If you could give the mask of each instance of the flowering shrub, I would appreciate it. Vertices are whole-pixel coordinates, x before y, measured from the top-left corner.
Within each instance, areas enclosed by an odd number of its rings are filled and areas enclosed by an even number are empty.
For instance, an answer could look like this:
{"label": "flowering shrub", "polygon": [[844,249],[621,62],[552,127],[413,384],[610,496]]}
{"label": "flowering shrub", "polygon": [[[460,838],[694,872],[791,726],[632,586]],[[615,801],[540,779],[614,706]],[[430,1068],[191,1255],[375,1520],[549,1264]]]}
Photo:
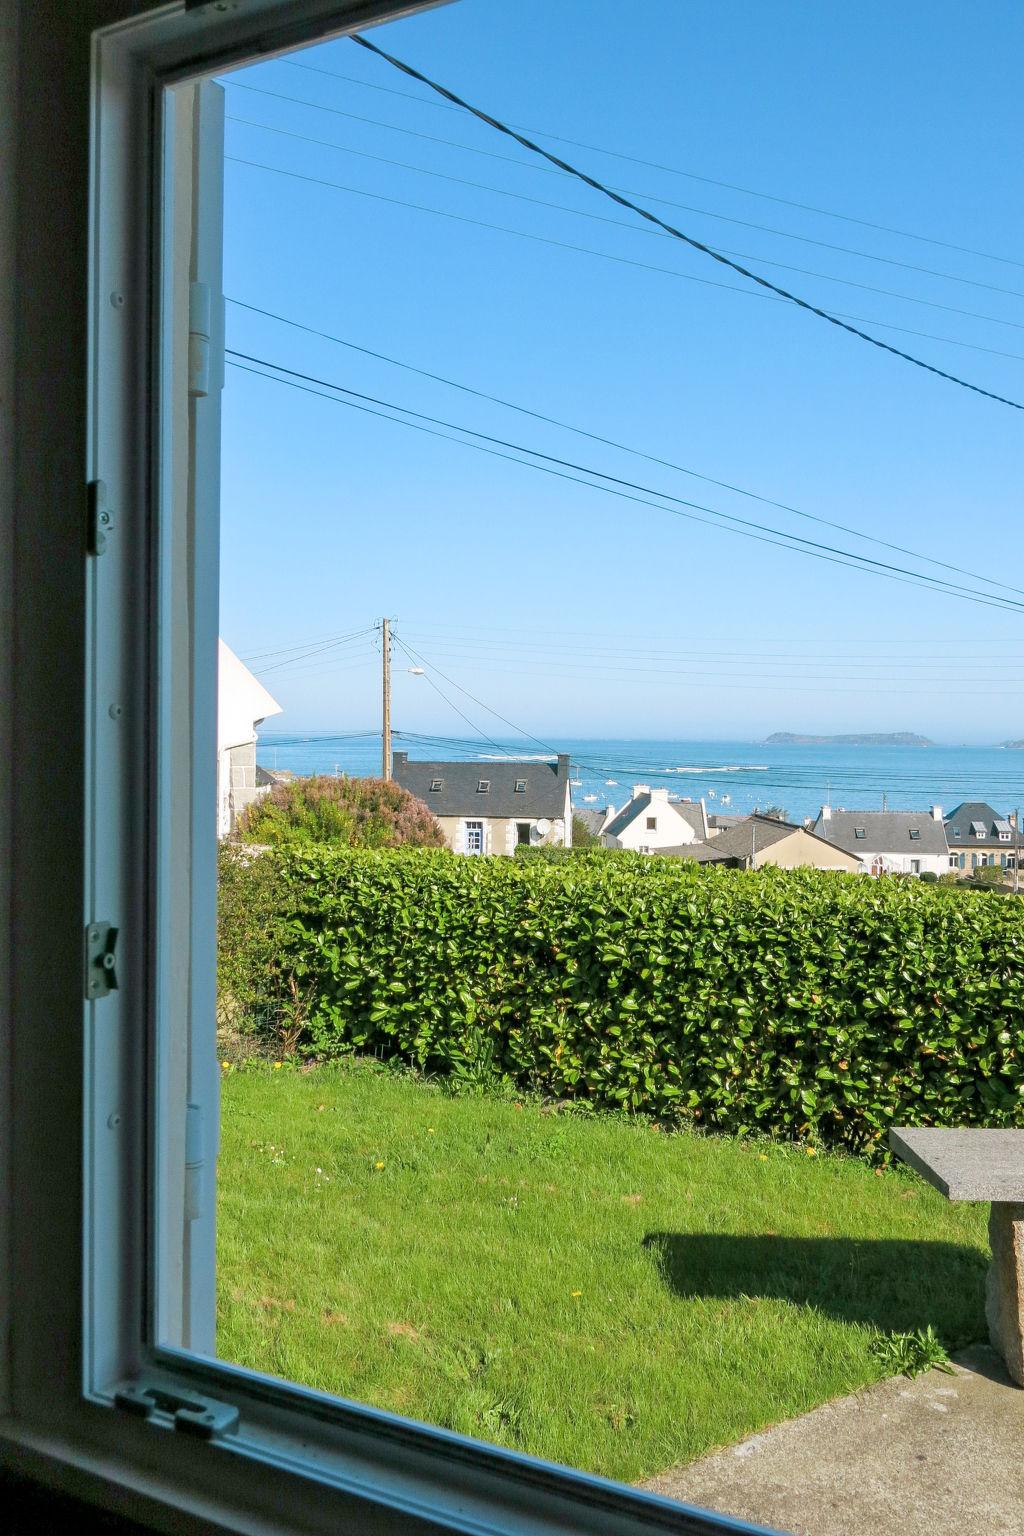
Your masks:
{"label": "flowering shrub", "polygon": [[[564,861],[459,858],[445,852],[357,852],[320,848],[271,851],[236,873],[272,888],[279,922],[264,925],[268,948],[250,940],[245,962],[249,993],[277,985],[274,975],[296,975],[309,1002],[301,1042],[321,1057],[354,1050],[399,1057],[439,1073],[487,1073],[550,1094],[736,1132],[763,1132],[864,1149],[879,1146],[892,1124],[1024,1126],[1024,907],[1011,899],[911,882],[804,870],[743,872],[633,855],[580,854]],[[222,949],[233,945],[238,916],[222,919]]]}
{"label": "flowering shrub", "polygon": [[275,784],[267,795],[250,805],[239,820],[239,837],[244,841],[267,844],[302,843],[307,845],[329,843],[368,848],[417,847],[443,847],[444,839],[437,821],[424,803],[393,782],[380,779],[364,779],[329,776],[312,776]]}

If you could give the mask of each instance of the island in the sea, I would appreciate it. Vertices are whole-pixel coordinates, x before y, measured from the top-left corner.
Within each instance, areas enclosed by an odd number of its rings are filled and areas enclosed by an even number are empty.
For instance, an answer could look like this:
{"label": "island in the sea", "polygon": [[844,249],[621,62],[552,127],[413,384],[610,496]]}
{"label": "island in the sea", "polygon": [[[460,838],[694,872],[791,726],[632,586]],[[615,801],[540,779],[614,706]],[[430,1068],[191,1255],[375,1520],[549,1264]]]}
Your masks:
{"label": "island in the sea", "polygon": [[1024,740],[1008,740],[999,744],[1001,748],[1012,750],[1024,750]]}
{"label": "island in the sea", "polygon": [[[776,732],[766,738],[766,744],[777,745],[812,745],[933,747],[935,743],[923,736],[910,732],[878,733],[862,733],[831,735],[814,735]],[[1006,745],[1024,745],[1024,743],[1007,743]]]}

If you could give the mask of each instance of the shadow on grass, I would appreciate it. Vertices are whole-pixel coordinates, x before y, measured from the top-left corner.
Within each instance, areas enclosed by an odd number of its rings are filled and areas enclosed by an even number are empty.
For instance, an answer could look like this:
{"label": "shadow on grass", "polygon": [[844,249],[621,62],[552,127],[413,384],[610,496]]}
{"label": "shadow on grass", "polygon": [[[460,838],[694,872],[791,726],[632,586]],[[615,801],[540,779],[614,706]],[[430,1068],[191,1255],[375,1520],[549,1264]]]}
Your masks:
{"label": "shadow on grass", "polygon": [[932,1324],[951,1348],[984,1335],[984,1287],[986,1260],[976,1249],[948,1242],[696,1233],[651,1232],[642,1241],[655,1257],[667,1285],[681,1298],[769,1298],[811,1308],[842,1321],[876,1326],[884,1331],[910,1331]]}

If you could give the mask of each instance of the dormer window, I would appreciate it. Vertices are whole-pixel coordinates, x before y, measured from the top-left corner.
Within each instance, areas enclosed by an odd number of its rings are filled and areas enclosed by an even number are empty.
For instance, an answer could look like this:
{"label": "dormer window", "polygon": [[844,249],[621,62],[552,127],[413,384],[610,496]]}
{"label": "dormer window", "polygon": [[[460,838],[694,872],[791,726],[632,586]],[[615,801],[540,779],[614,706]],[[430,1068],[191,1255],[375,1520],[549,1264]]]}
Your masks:
{"label": "dormer window", "polygon": [[486,779],[480,779],[478,782],[478,792],[488,792],[490,789],[490,780]]}
{"label": "dormer window", "polygon": [[515,781],[514,792],[519,793],[525,792],[527,788],[527,778],[517,778]]}
{"label": "dormer window", "polygon": [[909,836],[911,840],[920,840],[920,828],[911,828],[909,831]]}
{"label": "dormer window", "polygon": [[440,792],[443,788],[443,779],[439,777],[436,777],[431,779],[430,788],[431,792]]}
{"label": "dormer window", "polygon": [[866,827],[855,827],[855,839],[866,839]]}

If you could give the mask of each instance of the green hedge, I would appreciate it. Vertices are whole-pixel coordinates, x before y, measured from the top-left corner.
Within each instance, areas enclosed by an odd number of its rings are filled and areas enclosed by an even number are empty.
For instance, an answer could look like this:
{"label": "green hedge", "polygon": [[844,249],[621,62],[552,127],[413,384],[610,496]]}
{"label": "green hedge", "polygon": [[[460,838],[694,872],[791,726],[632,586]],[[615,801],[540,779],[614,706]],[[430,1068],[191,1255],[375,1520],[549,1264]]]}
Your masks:
{"label": "green hedge", "polygon": [[[304,998],[303,1046],[322,1056],[355,1050],[404,1058],[429,1071],[503,1076],[523,1088],[732,1131],[800,1136],[859,1149],[878,1144],[893,1123],[1024,1126],[1024,905],[912,881],[805,871],[732,871],[634,855],[581,854],[565,861],[472,859],[426,850],[370,852],[316,850],[265,853],[234,873],[221,931],[222,976],[250,999],[262,986],[286,1005],[285,983]],[[260,923],[264,950],[239,920],[239,882],[251,881],[263,900],[270,880],[278,918]]]}

